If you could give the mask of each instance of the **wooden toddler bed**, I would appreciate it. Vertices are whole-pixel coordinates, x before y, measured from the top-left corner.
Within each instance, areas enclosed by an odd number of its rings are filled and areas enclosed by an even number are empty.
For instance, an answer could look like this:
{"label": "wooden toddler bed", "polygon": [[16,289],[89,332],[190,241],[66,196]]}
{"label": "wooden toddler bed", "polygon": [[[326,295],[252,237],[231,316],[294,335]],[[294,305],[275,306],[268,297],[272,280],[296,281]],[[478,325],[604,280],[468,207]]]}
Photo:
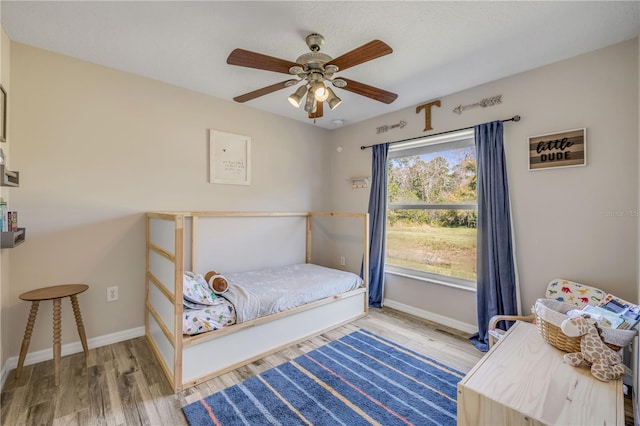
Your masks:
{"label": "wooden toddler bed", "polygon": [[[366,315],[368,306],[368,214],[352,213],[259,213],[237,212],[148,212],[146,218],[145,334],[175,393],[263,357],[278,350]],[[273,268],[280,273],[312,263],[326,266],[334,263],[335,254],[352,253],[356,247],[359,268],[360,255],[363,260],[363,283],[355,289],[316,300],[292,308],[196,335],[183,334],[183,273],[190,271],[202,274],[210,270],[223,271],[235,277],[242,275],[236,273]],[[328,272],[342,273],[334,268]],[[317,230],[312,240],[312,228]],[[294,267],[286,265],[304,264]]]}

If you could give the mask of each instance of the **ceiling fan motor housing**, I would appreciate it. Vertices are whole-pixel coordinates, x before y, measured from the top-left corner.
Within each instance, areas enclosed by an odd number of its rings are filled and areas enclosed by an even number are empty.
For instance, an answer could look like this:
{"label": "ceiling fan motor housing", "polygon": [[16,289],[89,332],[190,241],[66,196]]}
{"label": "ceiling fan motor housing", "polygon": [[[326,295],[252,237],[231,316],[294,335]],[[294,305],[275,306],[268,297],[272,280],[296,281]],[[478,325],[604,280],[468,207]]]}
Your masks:
{"label": "ceiling fan motor housing", "polygon": [[[320,48],[324,42],[324,38],[321,34],[313,33],[306,37],[306,42],[311,52],[303,54],[296,59],[296,63],[302,65],[305,73],[313,72],[324,73],[324,65],[333,59],[331,56],[320,52]],[[337,71],[337,67],[335,70],[330,70],[332,73]]]}
{"label": "ceiling fan motor housing", "polygon": [[331,56],[320,52],[308,52],[298,57],[295,61],[299,64],[304,65],[305,70],[316,69],[323,69],[324,64],[332,60]]}

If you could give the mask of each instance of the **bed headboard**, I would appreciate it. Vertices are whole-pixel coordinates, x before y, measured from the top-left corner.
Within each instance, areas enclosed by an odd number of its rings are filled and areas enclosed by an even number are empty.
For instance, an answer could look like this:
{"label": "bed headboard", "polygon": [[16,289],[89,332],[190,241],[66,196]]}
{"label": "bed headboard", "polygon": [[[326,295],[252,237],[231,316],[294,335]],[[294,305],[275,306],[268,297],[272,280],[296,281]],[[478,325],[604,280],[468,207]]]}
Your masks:
{"label": "bed headboard", "polygon": [[[301,213],[249,212],[148,212],[148,242],[167,254],[170,261],[173,252],[180,256],[172,275],[178,278],[182,271],[188,270],[204,274],[210,270],[226,273],[251,270],[297,263],[311,262],[359,273],[363,261],[368,262],[368,213],[325,213],[319,212]],[[349,259],[345,266],[338,263],[341,256]],[[167,278],[172,274],[167,268]],[[155,254],[150,261],[154,262]]]}
{"label": "bed headboard", "polygon": [[197,228],[194,234],[192,259],[185,259],[185,265],[193,265],[195,272],[204,273],[210,270],[226,273],[245,271],[305,262],[306,226],[307,220],[306,216],[252,217],[228,217],[196,216],[191,218]]}

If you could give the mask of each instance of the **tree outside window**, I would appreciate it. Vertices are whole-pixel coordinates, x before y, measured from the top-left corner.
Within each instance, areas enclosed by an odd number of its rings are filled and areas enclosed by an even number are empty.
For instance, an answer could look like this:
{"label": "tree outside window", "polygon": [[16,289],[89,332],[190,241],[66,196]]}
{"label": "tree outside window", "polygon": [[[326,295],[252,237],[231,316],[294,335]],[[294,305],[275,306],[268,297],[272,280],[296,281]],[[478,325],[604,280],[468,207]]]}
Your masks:
{"label": "tree outside window", "polygon": [[475,287],[476,273],[477,200],[476,191],[476,158],[473,134],[449,135],[446,140],[433,143],[426,139],[421,143],[413,143],[407,147],[392,147],[389,152],[388,171],[388,207],[386,267],[389,272],[407,273],[467,287]]}

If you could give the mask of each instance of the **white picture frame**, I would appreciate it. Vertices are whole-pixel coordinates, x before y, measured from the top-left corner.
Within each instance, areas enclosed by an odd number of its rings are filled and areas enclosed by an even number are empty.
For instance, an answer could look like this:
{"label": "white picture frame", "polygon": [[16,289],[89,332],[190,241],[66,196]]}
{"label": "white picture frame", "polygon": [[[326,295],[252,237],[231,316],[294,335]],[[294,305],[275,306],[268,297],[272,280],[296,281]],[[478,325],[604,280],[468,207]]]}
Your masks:
{"label": "white picture frame", "polygon": [[210,170],[209,183],[220,184],[250,185],[251,181],[251,137],[212,129],[209,129],[210,147]]}

